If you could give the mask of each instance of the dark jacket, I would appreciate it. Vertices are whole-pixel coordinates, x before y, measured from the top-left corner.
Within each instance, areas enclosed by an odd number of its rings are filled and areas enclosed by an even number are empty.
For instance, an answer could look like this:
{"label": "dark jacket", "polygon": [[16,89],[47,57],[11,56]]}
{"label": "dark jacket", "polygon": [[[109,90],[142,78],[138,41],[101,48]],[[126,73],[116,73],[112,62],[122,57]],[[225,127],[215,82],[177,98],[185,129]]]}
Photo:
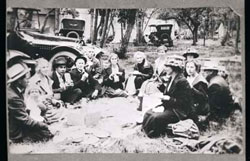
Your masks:
{"label": "dark jacket", "polygon": [[[74,84],[74,88],[80,88],[83,92],[85,91],[89,91],[100,90],[101,88],[101,86],[97,80],[95,80],[91,74],[92,73],[87,73],[89,74],[87,79],[84,81],[81,80],[82,76],[85,73],[81,73],[75,68],[70,71],[71,79],[72,79]],[[90,89],[92,90],[89,90]]]}
{"label": "dark jacket", "polygon": [[209,111],[208,99],[207,92],[208,83],[205,79],[205,78],[200,75],[198,75],[195,79],[192,84],[193,88],[192,89],[192,94],[194,106],[195,113],[199,115],[207,115]]}
{"label": "dark jacket", "polygon": [[183,74],[177,74],[173,81],[169,91],[165,90],[168,88],[163,85],[159,86],[159,90],[163,92],[164,95],[166,95],[170,96],[170,100],[166,101],[162,101],[165,108],[166,109],[172,109],[180,120],[182,120],[188,118],[192,110],[192,106],[193,102],[191,94],[192,92],[191,88],[188,82],[184,76]]}
{"label": "dark jacket", "polygon": [[148,62],[144,60],[142,64],[137,64],[134,66],[134,70],[136,70],[146,75],[144,76],[139,75],[141,76],[139,77],[142,77],[144,81],[151,78],[153,75],[154,71],[152,65],[148,63]]}
{"label": "dark jacket", "polygon": [[17,88],[14,86],[8,86],[7,88],[8,106],[9,126],[9,136],[11,140],[16,140],[21,139],[26,136],[25,131],[26,131],[30,129],[34,130],[39,128],[39,122],[36,121],[32,119],[29,115],[26,110],[26,106],[24,102],[23,94],[19,92]]}
{"label": "dark jacket", "polygon": [[216,76],[212,78],[211,79],[209,82],[208,89],[208,93],[210,109],[211,109],[210,112],[216,117],[221,118],[228,117],[232,110],[234,102],[230,91],[229,86],[225,79],[224,79],[220,76]]}
{"label": "dark jacket", "polygon": [[123,83],[125,80],[125,70],[118,65],[119,71],[120,73],[121,71],[122,75],[119,75],[119,82],[113,82],[115,81],[109,78],[110,74],[112,74],[112,68],[110,67],[106,69],[105,68],[102,72],[103,78],[103,85],[109,87],[110,87],[114,89],[119,89],[117,88],[123,89]]}
{"label": "dark jacket", "polygon": [[94,77],[97,79],[99,79],[101,77],[102,69],[100,63],[100,62],[97,58],[93,58],[92,63],[92,65],[90,66],[88,66],[87,71],[89,73]]}
{"label": "dark jacket", "polygon": [[[60,93],[60,83],[57,75],[55,71],[52,73],[51,79],[53,80],[52,88],[54,93]],[[62,77],[65,82],[65,77],[64,76]]]}

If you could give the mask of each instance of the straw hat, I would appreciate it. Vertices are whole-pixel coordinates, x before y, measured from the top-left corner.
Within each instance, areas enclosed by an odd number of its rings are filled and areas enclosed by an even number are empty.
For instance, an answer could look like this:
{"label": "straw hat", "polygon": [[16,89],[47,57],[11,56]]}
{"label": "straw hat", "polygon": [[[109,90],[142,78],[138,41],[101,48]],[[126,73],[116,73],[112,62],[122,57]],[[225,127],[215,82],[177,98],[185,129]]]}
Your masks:
{"label": "straw hat", "polygon": [[22,63],[18,63],[11,66],[11,67],[7,69],[7,77],[8,79],[7,84],[11,83],[15,81],[25,75],[25,74],[29,73],[31,69],[29,68],[28,67],[26,64]]}
{"label": "straw hat", "polygon": [[207,61],[205,62],[204,63],[204,64],[202,68],[202,70],[214,70],[218,71],[219,70],[218,66],[219,68],[218,63],[219,62]]}
{"label": "straw hat", "polygon": [[195,58],[198,58],[199,56],[199,55],[196,49],[192,48],[188,48],[187,50],[183,55],[186,59],[187,55],[191,55]]}
{"label": "straw hat", "polygon": [[157,48],[157,52],[163,51],[166,52],[168,51],[168,48],[164,45],[162,45]]}
{"label": "straw hat", "polygon": [[176,55],[170,55],[172,56],[168,56],[165,61],[165,64],[163,65],[168,66],[178,67],[182,68],[184,65],[184,59],[186,59],[182,56]]}

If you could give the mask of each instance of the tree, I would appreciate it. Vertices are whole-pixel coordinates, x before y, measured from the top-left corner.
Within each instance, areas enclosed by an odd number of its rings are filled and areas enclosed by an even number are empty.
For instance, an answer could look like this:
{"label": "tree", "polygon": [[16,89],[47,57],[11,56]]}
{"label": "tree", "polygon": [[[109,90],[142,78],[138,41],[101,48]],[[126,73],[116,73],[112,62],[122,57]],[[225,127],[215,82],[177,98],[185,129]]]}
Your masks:
{"label": "tree", "polygon": [[93,38],[94,34],[93,36],[94,30],[94,24],[93,26],[94,18],[94,9],[90,9],[89,12],[91,16],[91,20],[90,24],[91,22],[90,27],[90,40],[92,43]]}
{"label": "tree", "polygon": [[106,39],[107,31],[108,24],[110,12],[110,9],[106,9],[105,14],[106,12],[105,17],[104,26],[102,32],[100,43],[100,44],[101,49],[104,45],[105,39]]}
{"label": "tree", "polygon": [[171,19],[175,19],[180,22],[184,23],[190,30],[192,32],[193,38],[193,44],[191,45],[196,45],[196,43],[198,40],[198,32],[199,26],[200,26],[203,19],[203,12],[206,11],[206,8],[183,8],[179,9],[171,9],[163,10],[163,11],[158,17],[158,18],[166,20]]}
{"label": "tree", "polygon": [[94,28],[92,40],[91,39],[92,44],[96,44],[97,36],[97,32],[98,32],[97,28],[98,18],[98,9],[95,9],[95,13],[94,24]]}
{"label": "tree", "polygon": [[50,9],[48,13],[46,15],[44,20],[43,25],[40,30],[41,33],[44,33],[45,27],[46,27],[47,21],[51,13],[55,11],[55,9]]}
{"label": "tree", "polygon": [[127,49],[131,35],[133,29],[135,24],[136,16],[138,9],[120,9],[118,15],[118,22],[121,23],[126,23],[126,27],[127,27],[126,31],[123,37],[122,38],[121,45],[118,51],[115,51],[118,55],[121,58],[125,58],[126,56]]}

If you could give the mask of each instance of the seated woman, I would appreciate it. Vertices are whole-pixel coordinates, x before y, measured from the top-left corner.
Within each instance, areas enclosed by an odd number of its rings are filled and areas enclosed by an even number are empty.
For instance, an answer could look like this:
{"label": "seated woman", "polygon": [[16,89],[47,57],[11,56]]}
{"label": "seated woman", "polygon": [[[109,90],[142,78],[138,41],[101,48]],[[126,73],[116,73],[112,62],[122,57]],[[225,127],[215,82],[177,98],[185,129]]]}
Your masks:
{"label": "seated woman", "polygon": [[[204,118],[209,112],[208,98],[207,93],[208,83],[204,77],[200,74],[198,72],[199,67],[199,63],[195,60],[190,60],[186,62],[186,66],[187,80],[189,83],[192,89],[193,104],[194,110],[194,116],[195,118],[197,114],[198,115],[200,121],[204,120]],[[197,119],[196,121],[198,121]]]}
{"label": "seated woman", "polygon": [[[73,88],[74,84],[71,78],[70,73],[66,72],[66,66],[67,60],[63,57],[59,57],[55,59],[53,63],[53,67],[52,80],[54,81],[52,85],[52,87],[54,94],[58,95],[59,99],[70,104],[72,105],[80,99],[82,95],[82,92],[80,88]],[[66,105],[69,106],[68,104]]]}
{"label": "seated woman", "polygon": [[87,60],[85,57],[81,56],[76,58],[74,63],[76,68],[72,69],[70,73],[72,79],[74,84],[73,89],[80,89],[81,93],[81,97],[93,98],[92,99],[97,97],[101,89],[101,85],[99,84],[97,80],[95,80],[91,74],[92,73],[88,73],[85,68]]}
{"label": "seated woman", "polygon": [[30,84],[39,86],[40,89],[42,93],[42,95],[46,95],[47,97],[51,97],[53,96],[53,92],[52,87],[53,81],[49,76],[49,63],[46,59],[42,58],[40,58],[36,60],[37,62],[36,68],[36,72],[29,80],[29,82]]}
{"label": "seated woman", "polygon": [[[49,114],[47,113],[53,113],[52,110],[53,107],[59,104],[61,104],[61,106],[64,106],[62,102],[55,99],[54,96],[52,88],[53,81],[49,76],[50,72],[49,67],[49,63],[46,59],[42,58],[40,58],[36,60],[37,62],[36,69],[35,67],[36,73],[29,80],[29,84],[25,93],[26,102],[27,106],[31,107],[35,104],[33,103],[38,103],[38,99],[39,101],[39,107],[41,111],[40,113],[44,116]],[[60,113],[59,110],[56,110],[55,113]],[[37,115],[38,119],[40,116]],[[52,118],[55,120],[55,117]],[[34,110],[38,111],[37,109]],[[56,116],[55,114],[52,115]]]}
{"label": "seated woman", "polygon": [[[139,106],[137,109],[138,111],[142,111],[143,103],[144,105],[143,100],[144,98],[142,97],[147,97],[147,95],[150,99],[150,95],[153,94],[160,92],[158,88],[157,87],[158,83],[161,81],[160,78],[161,75],[165,66],[164,67],[166,57],[166,53],[167,49],[165,46],[161,46],[157,49],[158,53],[158,57],[159,56],[155,61],[155,69],[154,73],[153,78],[150,79],[145,81],[142,85],[140,91],[138,95],[139,102]],[[185,58],[180,56],[180,59],[185,60],[183,59]]]}
{"label": "seated woman", "polygon": [[134,54],[134,57],[136,61],[136,63],[134,67],[134,71],[130,74],[130,76],[127,81],[126,86],[126,90],[130,96],[131,95],[138,94],[141,87],[142,83],[148,79],[150,79],[153,75],[153,68],[151,64],[146,60],[146,56],[145,53],[139,51]]}
{"label": "seated woman", "polygon": [[159,85],[159,89],[164,93],[160,97],[163,103],[148,111],[147,111],[145,115],[143,120],[142,127],[148,137],[152,138],[153,137],[158,137],[165,134],[167,129],[167,125],[172,123],[176,123],[181,120],[188,119],[192,108],[192,98],[191,93],[192,91],[188,82],[184,76],[183,77],[182,70],[183,62],[178,59],[178,57],[172,56],[166,60],[165,65],[165,69],[166,74],[163,82]]}
{"label": "seated woman", "polygon": [[102,71],[103,79],[103,94],[108,96],[111,97],[125,97],[129,96],[127,94],[124,90],[123,83],[125,80],[125,70],[119,66],[118,61],[119,59],[117,55],[118,54],[112,53],[109,58],[108,60],[104,60],[104,61],[108,61],[111,65],[107,68]]}

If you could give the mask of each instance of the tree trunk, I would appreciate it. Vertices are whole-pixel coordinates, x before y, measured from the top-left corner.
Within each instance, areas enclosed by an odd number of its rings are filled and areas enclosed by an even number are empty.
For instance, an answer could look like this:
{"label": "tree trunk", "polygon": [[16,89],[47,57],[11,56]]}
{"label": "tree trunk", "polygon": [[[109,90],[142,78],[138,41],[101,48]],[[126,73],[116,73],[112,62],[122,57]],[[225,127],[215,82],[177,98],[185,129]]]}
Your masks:
{"label": "tree trunk", "polygon": [[59,27],[60,21],[59,23],[60,20],[59,19],[60,9],[58,8],[56,9],[55,10],[55,31],[56,33],[59,29]]}
{"label": "tree trunk", "polygon": [[236,31],[237,29],[236,33],[235,48],[235,54],[241,53],[240,52],[238,46],[238,42],[240,38],[240,16],[236,15],[236,20],[237,18],[236,25]]}
{"label": "tree trunk", "polygon": [[131,14],[127,22],[128,24],[127,23],[127,27],[124,37],[122,39],[122,43],[120,47],[120,49],[118,55],[121,58],[126,58],[126,55],[127,49],[131,35],[133,28],[135,24],[136,15],[137,11],[137,9],[133,9],[132,11],[131,9]]}
{"label": "tree trunk", "polygon": [[101,19],[99,24],[97,28],[97,34],[98,32],[100,37],[102,35],[103,25],[104,27],[105,15],[105,10],[99,10],[100,16],[101,14]]}
{"label": "tree trunk", "polygon": [[143,31],[142,26],[142,17],[137,16],[139,17],[137,17],[136,27],[136,31],[137,31],[136,35],[136,39],[137,45],[140,45],[142,42],[142,29]]}
{"label": "tree trunk", "polygon": [[92,44],[96,44],[97,36],[97,30],[98,16],[98,9],[95,9],[95,15],[94,26],[94,30],[92,40],[91,39]]}
{"label": "tree trunk", "polygon": [[114,13],[113,15],[112,11],[110,11],[110,22],[107,29],[106,36],[104,43],[104,45],[109,37],[109,34],[111,27],[113,31],[112,35],[114,38],[114,30],[113,21]]}
{"label": "tree trunk", "polygon": [[198,27],[196,26],[195,26],[192,32],[193,36],[193,44],[191,45],[196,45],[196,44],[198,41],[197,35],[198,31]]}
{"label": "tree trunk", "polygon": [[107,29],[109,18],[110,13],[110,9],[106,9],[105,13],[106,12],[105,18],[104,25],[101,37],[100,46],[102,49],[105,44],[104,43],[106,37]]}
{"label": "tree trunk", "polygon": [[90,37],[91,43],[93,39],[94,25],[93,27],[94,17],[94,9],[91,9],[90,12],[91,16],[90,29]]}
{"label": "tree trunk", "polygon": [[47,23],[47,21],[49,17],[50,13],[54,11],[54,9],[52,9],[46,14],[45,19],[43,23],[43,25],[40,31],[42,33],[44,33],[45,28]]}
{"label": "tree trunk", "polygon": [[123,24],[121,22],[121,45],[123,42]]}

